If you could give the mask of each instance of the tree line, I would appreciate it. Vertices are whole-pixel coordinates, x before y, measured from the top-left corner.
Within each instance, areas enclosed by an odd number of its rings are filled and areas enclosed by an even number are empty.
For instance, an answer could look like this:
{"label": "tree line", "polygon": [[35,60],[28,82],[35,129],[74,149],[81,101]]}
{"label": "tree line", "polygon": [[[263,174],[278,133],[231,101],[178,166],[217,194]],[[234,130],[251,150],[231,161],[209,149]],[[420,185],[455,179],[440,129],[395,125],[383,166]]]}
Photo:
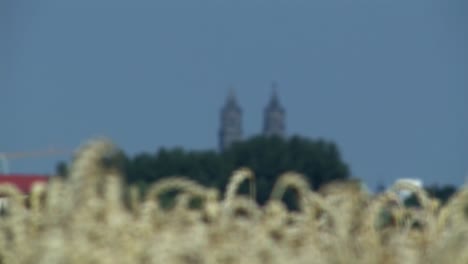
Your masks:
{"label": "tree line", "polygon": [[[342,159],[339,149],[335,143],[322,139],[311,139],[299,136],[293,136],[288,138],[256,136],[249,139],[234,143],[222,153],[210,150],[204,151],[187,151],[182,148],[176,148],[170,149],[162,148],[153,153],[141,153],[131,157],[127,155],[122,151],[113,162],[124,171],[125,179],[128,184],[138,185],[143,192],[151,184],[163,178],[171,176],[184,176],[206,186],[215,188],[224,191],[232,172],[241,167],[249,167],[256,175],[257,200],[261,205],[268,199],[274,183],[281,174],[288,171],[293,171],[303,174],[309,182],[311,187],[316,190],[325,184],[335,180],[345,180],[350,178],[351,174],[349,167]],[[429,193],[446,201],[456,189],[451,186],[430,186]],[[57,164],[57,175],[67,176],[67,165],[64,161]],[[287,192],[286,201],[293,207],[293,194]],[[247,192],[247,186],[241,186],[241,191]]]}

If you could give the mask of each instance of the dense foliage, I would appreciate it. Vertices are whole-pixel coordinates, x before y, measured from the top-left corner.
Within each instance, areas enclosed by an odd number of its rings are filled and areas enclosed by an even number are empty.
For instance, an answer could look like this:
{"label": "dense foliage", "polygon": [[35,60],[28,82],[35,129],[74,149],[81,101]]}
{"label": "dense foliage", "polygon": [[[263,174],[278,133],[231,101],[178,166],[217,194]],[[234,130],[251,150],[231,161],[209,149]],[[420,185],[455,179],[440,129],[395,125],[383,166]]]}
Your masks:
{"label": "dense foliage", "polygon": [[[213,151],[186,151],[182,148],[168,149],[162,148],[155,153],[142,153],[132,157],[126,157],[123,153],[118,162],[126,172],[126,181],[130,184],[137,184],[144,189],[150,184],[165,177],[174,176],[185,176],[206,186],[224,190],[232,171],[240,167],[250,167],[257,176],[257,199],[261,204],[266,201],[274,183],[279,175],[287,171],[295,171],[303,174],[315,189],[328,182],[335,180],[348,178],[350,173],[348,167],[342,160],[338,148],[334,143],[323,140],[313,140],[297,136],[286,139],[278,137],[269,137],[257,136],[245,141],[235,143],[225,151],[221,153]],[[57,170],[59,174],[67,173],[63,163],[58,165]],[[241,185],[241,192],[245,191],[245,187]]]}
{"label": "dense foliage", "polygon": [[[440,200],[442,204],[444,204],[448,202],[451,197],[455,194],[457,190],[454,186],[448,185],[438,186],[440,185],[431,185],[425,187],[425,190],[430,196],[435,197]],[[406,199],[405,204],[408,206],[419,206],[417,197],[416,196],[412,195]]]}
{"label": "dense foliage", "polygon": [[[335,180],[342,180],[350,178],[350,171],[347,165],[341,158],[338,147],[332,142],[320,139],[314,140],[298,136],[287,138],[257,136],[234,144],[224,152],[218,152],[210,150],[204,151],[188,151],[181,148],[166,149],[162,148],[154,153],[141,153],[131,157],[122,152],[112,161],[113,165],[118,165],[125,173],[125,179],[128,184],[134,184],[138,186],[144,191],[153,183],[161,179],[172,176],[183,176],[189,178],[206,186],[224,190],[228,181],[231,172],[240,167],[250,167],[257,176],[257,202],[263,204],[267,199],[273,185],[279,175],[287,171],[295,171],[303,174],[311,185],[313,189],[318,190],[322,185]],[[454,186],[447,185],[441,186],[437,185],[425,186],[426,193],[445,203],[457,191]],[[66,162],[60,162],[56,167],[57,174],[63,176],[69,174]],[[289,207],[297,207],[293,204],[294,196],[289,191],[284,198]],[[407,205],[417,205],[417,199],[413,196],[406,201]],[[243,184],[239,191],[245,193],[247,188]],[[379,191],[385,191],[384,187]]]}

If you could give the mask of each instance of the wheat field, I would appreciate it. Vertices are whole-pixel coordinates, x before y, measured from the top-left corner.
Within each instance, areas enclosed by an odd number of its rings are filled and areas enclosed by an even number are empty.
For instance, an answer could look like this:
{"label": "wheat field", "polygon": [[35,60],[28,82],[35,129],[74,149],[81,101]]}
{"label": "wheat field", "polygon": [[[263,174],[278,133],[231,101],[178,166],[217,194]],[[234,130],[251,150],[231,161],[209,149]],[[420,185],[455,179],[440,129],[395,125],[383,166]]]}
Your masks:
{"label": "wheat field", "polygon": [[[46,185],[36,184],[27,200],[12,185],[0,185],[0,194],[9,197],[9,204],[0,217],[0,263],[35,263],[44,264],[67,263],[75,264],[100,263],[232,264],[323,263],[403,264],[408,263],[468,263],[468,191],[463,188],[445,205],[427,195],[424,190],[409,184],[401,183],[378,195],[369,194],[354,182],[331,183],[317,192],[312,191],[304,177],[291,171],[280,176],[267,203],[261,206],[255,202],[255,175],[245,167],[234,172],[224,194],[182,177],[170,177],[153,184],[142,198],[137,187],[125,185],[119,171],[101,165],[100,160],[116,151],[116,147],[107,139],[89,141],[78,150],[72,164],[69,179],[53,177]],[[420,208],[406,208],[396,194],[401,190],[409,190],[418,197]],[[289,188],[297,193],[299,211],[289,211],[280,199]],[[174,207],[169,209],[162,208],[159,198],[161,194],[171,190],[179,190]],[[238,188],[245,180],[250,183],[250,195],[239,195]],[[202,201],[198,207],[190,206],[194,198]]]}

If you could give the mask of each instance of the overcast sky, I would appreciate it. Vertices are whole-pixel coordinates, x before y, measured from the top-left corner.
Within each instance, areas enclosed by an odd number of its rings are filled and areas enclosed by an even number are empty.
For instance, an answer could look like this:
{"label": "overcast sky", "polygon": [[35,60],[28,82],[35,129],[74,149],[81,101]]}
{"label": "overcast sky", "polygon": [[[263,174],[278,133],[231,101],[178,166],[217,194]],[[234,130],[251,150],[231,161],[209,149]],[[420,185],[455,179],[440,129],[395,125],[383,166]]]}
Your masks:
{"label": "overcast sky", "polygon": [[[305,1],[217,0],[182,1],[52,0],[1,0],[0,8],[0,151],[9,153],[43,150],[51,146],[74,149],[87,139],[97,136],[108,136],[129,153],[152,152],[161,147],[183,146],[188,149],[216,149],[219,124],[219,112],[230,86],[234,87],[244,114],[243,124],[246,137],[260,132],[262,125],[262,113],[270,94],[272,80],[277,82],[280,99],[287,112],[287,132],[314,138],[322,137],[337,143],[354,176],[364,179],[372,188],[378,183],[390,184],[399,177],[422,178],[426,184],[439,183],[462,184],[468,169],[468,0],[309,0]],[[52,173],[58,159],[70,157],[46,157],[11,160],[11,170],[15,172]]]}

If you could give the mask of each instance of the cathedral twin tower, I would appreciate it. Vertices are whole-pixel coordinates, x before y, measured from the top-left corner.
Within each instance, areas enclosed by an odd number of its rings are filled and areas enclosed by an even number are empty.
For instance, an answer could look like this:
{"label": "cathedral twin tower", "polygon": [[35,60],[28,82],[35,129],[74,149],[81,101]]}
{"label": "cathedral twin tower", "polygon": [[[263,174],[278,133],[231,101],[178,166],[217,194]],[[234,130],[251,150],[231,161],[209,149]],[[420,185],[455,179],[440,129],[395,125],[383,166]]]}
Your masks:
{"label": "cathedral twin tower", "polygon": [[[221,152],[230,146],[234,142],[242,140],[242,111],[237,101],[233,91],[231,90],[221,111],[221,121],[219,135],[219,147]],[[281,105],[278,98],[275,87],[273,87],[271,98],[264,111],[263,135],[268,136],[278,136],[283,137],[285,134],[285,110]]]}

